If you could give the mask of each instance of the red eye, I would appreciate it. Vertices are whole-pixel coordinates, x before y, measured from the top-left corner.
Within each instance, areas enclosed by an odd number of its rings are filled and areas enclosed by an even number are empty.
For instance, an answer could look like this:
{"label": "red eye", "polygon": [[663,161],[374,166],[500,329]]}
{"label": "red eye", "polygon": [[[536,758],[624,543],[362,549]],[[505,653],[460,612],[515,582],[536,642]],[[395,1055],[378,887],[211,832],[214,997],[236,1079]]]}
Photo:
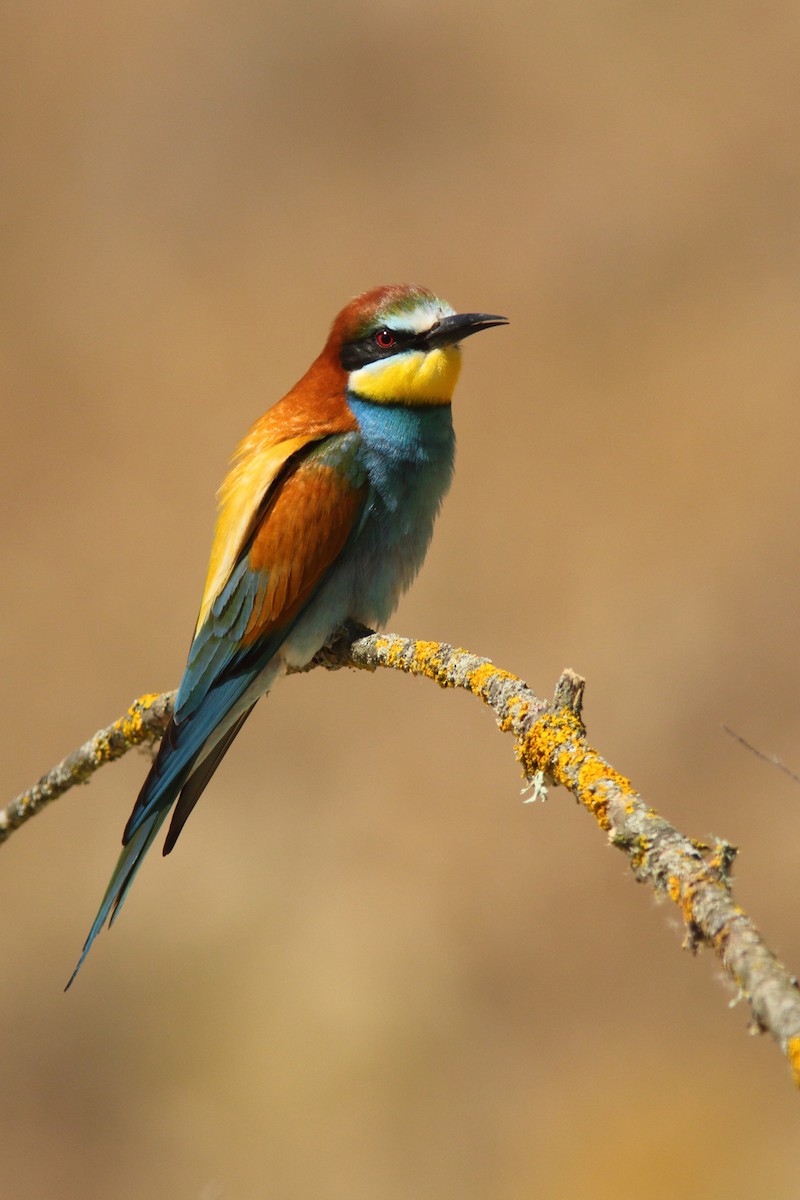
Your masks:
{"label": "red eye", "polygon": [[396,337],[392,331],[384,328],[378,331],[375,336],[375,341],[378,346],[383,349],[388,349],[395,345]]}

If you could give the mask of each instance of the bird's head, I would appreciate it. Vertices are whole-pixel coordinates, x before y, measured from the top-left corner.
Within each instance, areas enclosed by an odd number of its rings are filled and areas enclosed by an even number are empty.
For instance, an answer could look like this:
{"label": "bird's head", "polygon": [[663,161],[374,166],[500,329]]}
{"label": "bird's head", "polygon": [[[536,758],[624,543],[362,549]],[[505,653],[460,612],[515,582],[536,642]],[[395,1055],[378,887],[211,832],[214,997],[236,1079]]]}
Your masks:
{"label": "bird's head", "polygon": [[374,289],[352,300],[335,320],[325,351],[336,355],[348,378],[348,391],[360,398],[379,404],[438,405],[449,404],[459,375],[461,359],[460,342],[480,330],[507,323],[506,318],[482,313],[457,314],[452,307],[424,288],[413,285],[391,285]]}

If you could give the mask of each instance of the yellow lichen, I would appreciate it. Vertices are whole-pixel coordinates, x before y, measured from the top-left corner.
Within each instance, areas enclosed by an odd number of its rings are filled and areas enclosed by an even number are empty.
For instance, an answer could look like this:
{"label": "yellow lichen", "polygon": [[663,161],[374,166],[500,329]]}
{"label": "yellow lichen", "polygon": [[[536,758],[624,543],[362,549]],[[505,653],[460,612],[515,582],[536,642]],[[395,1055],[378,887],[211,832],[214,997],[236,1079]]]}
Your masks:
{"label": "yellow lichen", "polygon": [[639,835],[633,843],[633,847],[631,851],[631,859],[632,865],[635,869],[641,867],[644,863],[646,858],[652,847],[652,842],[643,835]]}
{"label": "yellow lichen", "polygon": [[581,738],[583,730],[581,723],[575,715],[565,708],[558,713],[547,713],[533,723],[517,747],[517,756],[522,765],[527,778],[532,778],[539,772],[552,773],[555,779],[558,756],[562,748],[569,745],[571,740]]}
{"label": "yellow lichen", "polygon": [[441,646],[439,642],[423,641],[414,641],[413,646],[413,653],[411,667],[412,673],[422,675],[447,687],[447,681],[440,676],[441,666]]}
{"label": "yellow lichen", "polygon": [[[104,732],[96,736],[93,740],[93,755],[94,763],[98,766],[110,761],[112,757],[111,744],[109,738]],[[77,771],[78,777],[81,777],[81,772]]]}
{"label": "yellow lichen", "polygon": [[789,1039],[786,1051],[792,1072],[793,1079],[797,1087],[800,1087],[800,1036],[796,1036]]}
{"label": "yellow lichen", "polygon": [[500,671],[490,663],[485,663],[469,672],[466,679],[469,690],[477,696],[481,696],[485,688],[490,684],[492,680],[500,675]]}
{"label": "yellow lichen", "polygon": [[116,721],[112,727],[113,732],[121,734],[126,744],[131,745],[137,744],[144,740],[148,735],[144,727],[143,714],[158,698],[158,694],[145,694],[137,699],[129,708],[125,715]]}
{"label": "yellow lichen", "polygon": [[386,657],[387,666],[395,666],[401,655],[402,649],[402,644],[398,639],[390,643],[387,638],[383,643],[389,647]]}
{"label": "yellow lichen", "polygon": [[414,648],[414,657],[423,667],[429,663],[434,661],[438,661],[438,657],[440,649],[440,643],[433,641],[416,640],[413,644]]}
{"label": "yellow lichen", "polygon": [[530,706],[528,701],[519,696],[512,696],[507,703],[507,713],[499,722],[499,728],[504,732],[508,732],[512,730],[515,723],[522,720],[528,712]]}
{"label": "yellow lichen", "polygon": [[578,770],[578,798],[595,816],[602,828],[609,829],[610,823],[607,814],[608,804],[614,793],[630,794],[632,789],[629,781],[613,769],[595,752],[588,748]]}
{"label": "yellow lichen", "polygon": [[493,682],[516,680],[517,677],[508,672],[489,663],[485,663],[468,673],[466,680],[469,690],[475,695],[485,699],[484,693]]}
{"label": "yellow lichen", "polygon": [[730,930],[727,926],[723,926],[714,937],[714,944],[716,952],[722,957],[730,937]]}
{"label": "yellow lichen", "polygon": [[668,893],[673,902],[680,905],[681,895],[681,885],[680,880],[677,876],[673,875],[668,878],[667,889]]}
{"label": "yellow lichen", "polygon": [[603,829],[609,829],[610,823],[607,813],[608,804],[615,793],[630,796],[634,794],[630,782],[616,771],[595,751],[585,743],[583,724],[573,710],[565,706],[557,713],[548,713],[535,722],[517,747],[517,756],[522,764],[527,778],[533,778],[539,771],[549,774],[555,782],[572,790],[578,800],[591,811]]}
{"label": "yellow lichen", "polygon": [[697,889],[697,885],[692,882],[688,882],[685,887],[682,894],[682,907],[684,919],[687,926],[692,926],[694,923],[693,902]]}

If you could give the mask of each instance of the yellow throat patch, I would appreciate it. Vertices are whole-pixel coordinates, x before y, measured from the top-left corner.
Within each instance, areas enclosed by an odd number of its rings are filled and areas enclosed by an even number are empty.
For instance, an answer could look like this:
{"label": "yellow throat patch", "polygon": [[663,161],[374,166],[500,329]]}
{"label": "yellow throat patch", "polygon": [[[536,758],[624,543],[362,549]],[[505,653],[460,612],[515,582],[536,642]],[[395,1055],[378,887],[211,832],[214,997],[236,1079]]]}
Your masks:
{"label": "yellow throat patch", "polygon": [[458,346],[453,345],[429,350],[409,350],[387,359],[375,361],[350,373],[348,386],[350,390],[362,399],[381,404],[405,404],[411,406],[445,404],[451,401],[461,366],[461,352]]}

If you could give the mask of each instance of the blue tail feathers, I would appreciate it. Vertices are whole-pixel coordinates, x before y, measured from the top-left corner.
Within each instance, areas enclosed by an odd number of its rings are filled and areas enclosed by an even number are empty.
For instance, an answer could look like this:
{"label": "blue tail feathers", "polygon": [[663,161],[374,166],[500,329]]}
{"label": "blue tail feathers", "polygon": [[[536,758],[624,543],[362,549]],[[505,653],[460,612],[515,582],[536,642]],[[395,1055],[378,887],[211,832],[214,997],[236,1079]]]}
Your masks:
{"label": "blue tail feathers", "polygon": [[77,964],[66,986],[65,991],[71,986],[87,955],[97,935],[108,920],[112,924],[129,890],[147,851],[152,843],[169,811],[168,806],[161,811],[155,813],[143,824],[137,830],[128,843],[123,849]]}
{"label": "blue tail feathers", "polygon": [[163,851],[169,852],[196,802],[253,707],[252,699],[247,703],[246,698],[254,682],[260,678],[266,692],[273,676],[267,677],[262,673],[289,630],[288,626],[273,635],[259,655],[239,664],[240,669],[202,689],[201,702],[194,707],[187,701],[196,699],[182,682],[173,718],[163,736],[157,756],[140,792],[124,832],[122,851],[76,967],[67,985],[71,986],[97,935],[106,923],[112,924],[154,839],[177,799],[174,818]]}
{"label": "blue tail feathers", "polygon": [[[96,937],[107,921],[112,924],[157,833],[185,787],[188,793],[178,804],[175,821],[164,850],[171,849],[185,821],[202,791],[248,715],[252,705],[237,716],[232,725],[225,720],[253,678],[249,675],[223,683],[210,693],[202,710],[182,722],[171,722],[164,734],[157,756],[140,792],[123,836],[123,848],[76,967],[67,985],[72,984]],[[191,782],[195,770],[199,776],[193,787]]]}

